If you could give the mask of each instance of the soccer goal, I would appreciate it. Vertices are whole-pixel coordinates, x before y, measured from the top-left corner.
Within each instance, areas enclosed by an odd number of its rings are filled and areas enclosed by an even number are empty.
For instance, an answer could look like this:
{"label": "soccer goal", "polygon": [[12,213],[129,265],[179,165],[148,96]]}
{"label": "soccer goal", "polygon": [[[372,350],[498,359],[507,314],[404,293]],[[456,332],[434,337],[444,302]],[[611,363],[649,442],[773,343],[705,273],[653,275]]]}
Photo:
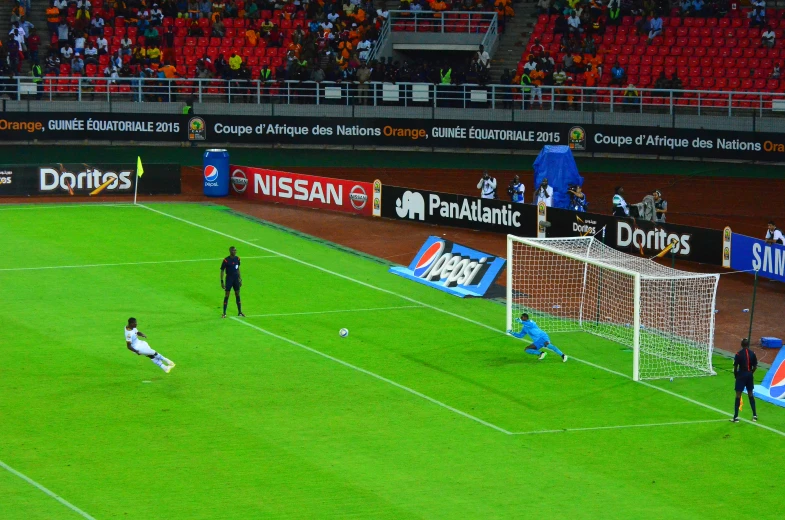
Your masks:
{"label": "soccer goal", "polygon": [[513,320],[525,311],[547,332],[584,331],[619,343],[633,349],[633,380],[714,375],[712,364],[715,300],[719,274],[696,274],[665,267],[651,260],[620,252],[591,237],[529,239],[508,235],[507,270],[507,330],[521,330]]}

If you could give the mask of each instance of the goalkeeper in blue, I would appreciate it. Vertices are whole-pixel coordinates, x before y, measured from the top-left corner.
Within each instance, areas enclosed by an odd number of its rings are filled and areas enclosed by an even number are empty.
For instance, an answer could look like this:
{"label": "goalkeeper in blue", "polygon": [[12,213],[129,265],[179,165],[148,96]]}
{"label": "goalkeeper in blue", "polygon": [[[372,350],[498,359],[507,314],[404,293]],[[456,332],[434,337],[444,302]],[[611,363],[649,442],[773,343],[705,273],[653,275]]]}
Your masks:
{"label": "goalkeeper in blue", "polygon": [[510,330],[508,332],[514,337],[522,339],[528,334],[532,341],[532,345],[524,350],[525,352],[532,355],[537,355],[539,360],[544,359],[547,354],[545,348],[561,356],[563,362],[567,362],[568,356],[559,350],[559,348],[552,344],[549,337],[544,331],[540,329],[534,321],[530,320],[528,314],[523,313],[520,318],[516,318],[514,322],[522,324],[522,330],[517,333]]}

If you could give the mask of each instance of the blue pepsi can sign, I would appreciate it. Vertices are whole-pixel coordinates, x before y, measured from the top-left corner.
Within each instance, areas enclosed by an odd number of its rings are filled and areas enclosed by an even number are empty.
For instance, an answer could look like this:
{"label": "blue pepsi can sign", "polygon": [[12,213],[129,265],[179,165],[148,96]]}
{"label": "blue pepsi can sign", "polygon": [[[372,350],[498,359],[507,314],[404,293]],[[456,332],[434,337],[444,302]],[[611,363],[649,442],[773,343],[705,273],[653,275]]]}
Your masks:
{"label": "blue pepsi can sign", "polygon": [[222,149],[209,149],[204,153],[203,162],[203,170],[204,192],[205,196],[220,197],[228,196],[229,191],[229,155],[227,151]]}
{"label": "blue pepsi can sign", "polygon": [[426,241],[408,267],[392,267],[389,272],[460,297],[483,297],[505,266],[506,260],[432,235]]}
{"label": "blue pepsi can sign", "polygon": [[782,348],[775,359],[760,385],[754,385],[754,397],[785,408],[785,348]]}

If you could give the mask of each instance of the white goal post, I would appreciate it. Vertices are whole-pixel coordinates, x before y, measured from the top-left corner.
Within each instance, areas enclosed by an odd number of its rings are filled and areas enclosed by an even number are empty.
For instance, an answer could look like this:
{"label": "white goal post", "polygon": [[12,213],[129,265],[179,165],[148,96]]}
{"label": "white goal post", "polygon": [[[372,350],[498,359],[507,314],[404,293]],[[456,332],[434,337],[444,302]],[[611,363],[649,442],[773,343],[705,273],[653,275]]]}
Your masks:
{"label": "white goal post", "polygon": [[526,312],[547,333],[585,331],[633,349],[633,380],[714,375],[712,364],[716,292],[719,274],[697,274],[665,267],[649,259],[624,253],[607,246],[593,237],[549,238],[525,238],[507,235],[507,291],[506,330],[520,331],[520,325],[513,320]]}

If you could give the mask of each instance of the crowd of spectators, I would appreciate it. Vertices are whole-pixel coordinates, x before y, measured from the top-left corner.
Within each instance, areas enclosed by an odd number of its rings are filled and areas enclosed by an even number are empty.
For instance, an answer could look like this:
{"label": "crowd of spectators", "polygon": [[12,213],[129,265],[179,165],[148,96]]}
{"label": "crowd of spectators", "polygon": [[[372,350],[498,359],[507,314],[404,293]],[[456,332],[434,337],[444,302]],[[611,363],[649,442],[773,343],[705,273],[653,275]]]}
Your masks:
{"label": "crowd of spectators", "polygon": [[[373,0],[52,0],[46,11],[47,35],[44,44],[30,23],[26,22],[24,0],[18,0],[12,14],[12,29],[6,44],[2,46],[2,59],[11,73],[22,74],[22,62],[27,59],[45,75],[103,77],[113,80],[136,77],[159,78],[189,77],[234,80],[257,80],[321,78],[337,80],[355,77],[368,55],[389,12],[374,7]],[[39,55],[41,45],[46,50]]]}

